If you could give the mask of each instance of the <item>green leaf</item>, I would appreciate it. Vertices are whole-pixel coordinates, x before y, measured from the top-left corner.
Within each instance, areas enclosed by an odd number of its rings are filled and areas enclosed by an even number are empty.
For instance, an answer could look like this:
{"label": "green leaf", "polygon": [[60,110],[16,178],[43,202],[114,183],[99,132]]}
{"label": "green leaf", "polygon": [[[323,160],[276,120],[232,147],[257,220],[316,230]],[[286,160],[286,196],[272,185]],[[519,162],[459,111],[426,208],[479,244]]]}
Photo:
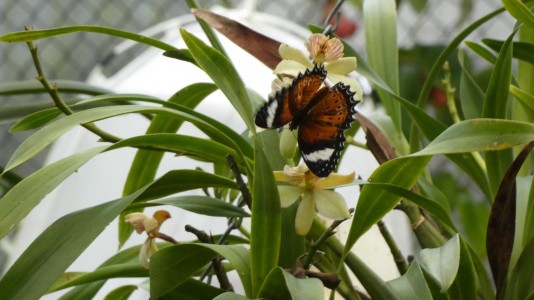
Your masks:
{"label": "green leaf", "polygon": [[249,251],[242,246],[236,245],[189,244],[180,244],[157,251],[151,258],[150,263],[150,278],[151,282],[150,291],[152,299],[157,299],[167,294],[179,286],[203,267],[215,256],[220,255],[226,258],[234,267],[237,271],[247,295],[251,294],[251,288],[249,258]]}
{"label": "green leaf", "polygon": [[105,296],[104,300],[128,300],[130,296],[138,287],[134,285],[125,285],[127,286],[122,286],[115,289],[110,292]]}
{"label": "green leaf", "polygon": [[255,132],[255,125],[252,112],[250,99],[243,83],[237,72],[229,60],[223,54],[207,45],[199,39],[189,33],[185,29],[181,29],[182,36],[187,46],[195,60],[229,100],[240,115],[251,132]]}
{"label": "green leaf", "polygon": [[195,196],[190,196],[174,197],[148,202],[149,203],[155,203],[165,205],[172,205],[196,213],[210,216],[231,217],[246,217],[251,216],[242,209],[231,204],[217,199],[205,196]]}
{"label": "green leaf", "polygon": [[98,147],[83,151],[58,161],[35,172],[24,179],[5,194],[0,200],[0,239],[5,236],[49,193],[69,176],[90,159],[108,147]]}
{"label": "green leaf", "polygon": [[221,294],[212,300],[249,300],[249,298],[235,293],[230,292],[226,292],[226,293]]}
{"label": "green leaf", "polygon": [[[485,272],[478,277],[477,276],[474,259],[471,253],[473,253],[463,239],[459,236],[459,265],[456,277],[448,293],[452,299],[466,299],[466,300],[479,298],[482,299],[489,299],[493,297],[493,293],[491,285],[486,287],[483,282],[485,278],[480,277],[486,277],[485,270],[480,271]],[[490,294],[490,297],[484,297]]]}
{"label": "green leaf", "polygon": [[464,62],[464,52],[461,48],[458,54],[460,65],[462,70],[461,74],[459,90],[460,96],[460,100],[463,114],[466,119],[480,118],[482,115],[483,100],[485,97],[484,93],[467,69]]}
{"label": "green leaf", "polygon": [[[136,154],[133,161],[123,188],[123,195],[128,194],[154,179],[164,154],[163,152],[145,150],[139,149]],[[210,94],[216,90],[216,86],[210,83],[195,83],[182,89],[169,98],[168,103],[177,103],[187,108],[193,109]],[[156,115],[152,120],[146,132],[147,134],[154,133],[176,132],[183,124],[183,120],[178,119],[163,115]],[[121,248],[133,231],[133,227],[119,221],[119,246]],[[126,210],[121,215],[122,219],[127,213],[135,212],[131,210]]]}
{"label": "green leaf", "polygon": [[[508,38],[501,48],[490,79],[484,102],[482,116],[485,118],[491,118],[506,119],[509,95],[509,87],[511,82],[512,70],[512,40],[516,31],[514,31]],[[501,179],[512,159],[512,149],[505,151],[486,153],[485,158],[486,165],[489,183],[494,193],[499,185]]]}
{"label": "green leaf", "polygon": [[512,271],[510,272],[506,282],[504,294],[505,294],[504,299],[526,299],[534,290],[534,276],[532,276],[532,271],[534,267],[534,255],[532,255],[534,248],[534,239],[527,242],[516,264],[512,267]]}
{"label": "green leaf", "polygon": [[490,50],[483,46],[479,44],[470,41],[466,41],[465,44],[474,52],[482,58],[492,64],[495,64],[497,57]]}
{"label": "green leaf", "polygon": [[33,113],[17,121],[9,130],[12,133],[28,130],[35,129],[40,127],[48,123],[62,114],[57,108],[50,108]]}
{"label": "green leaf", "polygon": [[526,4],[519,0],[502,0],[503,5],[510,14],[519,21],[530,27],[534,27],[534,15]]}
{"label": "green leaf", "polygon": [[534,113],[534,95],[531,94],[523,89],[521,89],[513,85],[510,86],[510,91],[514,97],[522,106],[525,110],[529,110],[533,115]]}
{"label": "green leaf", "polygon": [[422,150],[411,155],[431,155],[449,153],[458,153],[480,151],[495,151],[505,149],[534,140],[534,124],[516,121],[495,119],[474,119],[460,122],[453,125],[441,134]]}
{"label": "green leaf", "polygon": [[267,276],[258,295],[259,298],[272,299],[282,299],[305,300],[311,300],[315,299],[319,300],[324,299],[324,288],[322,283],[319,279],[313,278],[308,278],[298,279],[280,267],[275,267]]}
{"label": "green leaf", "polygon": [[[534,64],[534,44],[526,42],[512,42],[513,47],[512,56],[515,58]],[[482,42],[495,51],[499,52],[504,42],[502,41],[491,39],[483,39]]]}
{"label": "green leaf", "polygon": [[187,279],[186,281],[168,294],[159,299],[166,300],[173,300],[177,299],[184,300],[210,300],[215,298],[219,295],[225,291],[215,287],[206,283],[193,279]]}
{"label": "green leaf", "polygon": [[94,271],[80,274],[69,274],[69,280],[55,283],[48,291],[51,292],[70,287],[102,280],[103,279],[130,277],[148,277],[148,270],[147,270],[137,262],[132,263],[117,264],[106,266],[102,266]]}
{"label": "green leaf", "polygon": [[44,294],[54,282],[104,229],[114,219],[119,215],[121,211],[150,186],[149,184],[135,193],[123,198],[66,215],[55,222],[42,233],[25,251],[7,272],[0,282],[0,299],[36,299]]}
{"label": "green leaf", "polygon": [[253,187],[252,198],[251,239],[250,247],[251,259],[252,295],[255,297],[258,293],[263,282],[270,271],[277,265],[280,245],[281,215],[281,208],[278,190],[276,186],[272,170],[263,151],[263,147],[257,139],[255,145],[255,163]]}
{"label": "green leaf", "polygon": [[[49,93],[42,85],[42,84],[34,79],[30,80],[23,80],[11,82],[4,82],[0,83],[0,95],[6,96],[15,95],[26,94]],[[84,82],[69,80],[53,80],[59,87],[61,93],[67,93],[91,95],[111,94],[110,90],[95,86]]]}
{"label": "green leaf", "polygon": [[[362,190],[355,211],[353,220],[345,247],[345,253],[348,253],[357,240],[374,224],[379,221],[382,217],[394,208],[396,204],[400,201],[401,197],[379,187],[371,185],[366,185]],[[391,160],[378,167],[369,178],[369,182],[383,183],[387,183],[409,189],[413,187],[424,170],[430,158],[425,156],[414,159],[408,157],[404,157]]]}
{"label": "green leaf", "polygon": [[78,25],[76,26],[69,26],[49,29],[41,30],[34,30],[19,32],[15,32],[9,33],[0,37],[0,42],[28,42],[60,35],[78,32],[92,32],[105,34],[132,40],[142,44],[146,44],[155,47],[159,48],[165,51],[175,49],[173,46],[152,38],[126,31],[107,27],[86,25]]}
{"label": "green leaf", "polygon": [[400,277],[396,279],[389,281],[388,283],[393,290],[394,290],[397,297],[402,300],[410,300],[414,299],[423,300],[427,299],[429,300],[433,299],[429,288],[426,282],[422,271],[418,263],[414,260],[406,273]]}
{"label": "green leaf", "polygon": [[180,170],[176,170],[170,171],[160,178],[152,185],[151,189],[142,194],[137,201],[141,201],[158,198],[185,191],[196,189],[212,187],[222,187],[224,188],[239,189],[236,183],[228,178],[197,170],[191,170],[184,169]]}
{"label": "green leaf", "polygon": [[456,277],[459,268],[460,260],[460,243],[458,234],[456,234],[443,245],[438,248],[429,248],[421,250],[420,254],[423,266],[439,284],[441,289],[440,292],[443,293],[449,289]]}
{"label": "green leaf", "polygon": [[[369,63],[376,72],[388,85],[392,89],[394,93],[399,94],[399,82],[397,32],[396,20],[397,20],[396,2],[393,0],[384,0],[382,1],[365,1],[363,4],[363,10],[365,25],[366,46],[369,60]],[[387,113],[392,119],[397,130],[401,130],[401,112],[399,103],[392,96],[381,89],[377,89],[378,93]]]}

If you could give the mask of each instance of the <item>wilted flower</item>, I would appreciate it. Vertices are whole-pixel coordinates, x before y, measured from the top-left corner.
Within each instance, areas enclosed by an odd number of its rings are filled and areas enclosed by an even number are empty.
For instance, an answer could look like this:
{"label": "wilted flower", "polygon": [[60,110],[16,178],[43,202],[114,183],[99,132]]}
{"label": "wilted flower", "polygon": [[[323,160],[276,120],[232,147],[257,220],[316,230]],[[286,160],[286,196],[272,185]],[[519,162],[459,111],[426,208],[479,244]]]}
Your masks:
{"label": "wilted flower", "polygon": [[343,198],[339,193],[327,189],[350,183],[354,180],[355,176],[354,172],[347,175],[332,173],[328,177],[322,178],[315,176],[304,163],[294,168],[287,166],[284,167],[284,171],[274,171],[275,179],[279,182],[286,182],[291,185],[278,185],[282,207],[287,207],[291,205],[300,198],[300,202],[297,212],[295,223],[295,228],[298,235],[306,235],[310,229],[314,218],[316,209],[323,216],[335,220],[341,220],[350,218],[350,214]]}
{"label": "wilted flower", "polygon": [[149,260],[150,256],[158,250],[155,238],[159,237],[159,229],[164,221],[171,217],[168,211],[162,210],[154,212],[153,217],[149,217],[142,213],[137,212],[131,213],[125,216],[125,222],[131,223],[138,234],[141,234],[143,231],[147,233],[148,236],[140,250],[139,257],[139,261],[141,265],[148,269],[149,265]]}
{"label": "wilted flower", "polygon": [[343,44],[338,38],[329,38],[322,34],[312,34],[305,45],[310,54],[310,58],[301,51],[286,44],[281,44],[279,48],[279,53],[282,59],[273,72],[281,77],[281,82],[279,78],[273,85],[274,90],[280,87],[291,83],[291,79],[302,73],[307,69],[313,69],[314,64],[323,64],[327,72],[327,78],[334,84],[338,82],[342,82],[350,86],[351,90],[356,93],[355,100],[363,101],[363,91],[358,81],[354,78],[347,76],[348,74],[356,69],[357,62],[355,57],[343,57]]}

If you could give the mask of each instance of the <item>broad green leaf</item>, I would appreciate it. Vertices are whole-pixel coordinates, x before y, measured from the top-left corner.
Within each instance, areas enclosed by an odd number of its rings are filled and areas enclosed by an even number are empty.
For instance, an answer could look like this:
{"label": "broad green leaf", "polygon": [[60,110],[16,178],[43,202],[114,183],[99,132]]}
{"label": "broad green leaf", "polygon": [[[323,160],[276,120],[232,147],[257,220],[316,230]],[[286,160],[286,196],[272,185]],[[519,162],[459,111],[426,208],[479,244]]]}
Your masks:
{"label": "broad green leaf", "polygon": [[237,271],[247,295],[251,294],[251,288],[249,258],[249,251],[242,246],[236,245],[189,244],[188,244],[180,244],[157,251],[150,259],[151,298],[157,299],[167,294],[179,286],[203,267],[215,256],[220,255],[226,258],[234,267]]}
{"label": "broad green leaf", "polygon": [[267,275],[278,263],[278,259],[280,243],[281,217],[281,208],[278,190],[276,186],[272,170],[263,151],[263,145],[256,139],[255,148],[255,163],[252,196],[251,241],[250,245],[251,259],[252,296],[256,297]]}
{"label": "broad green leaf", "polygon": [[389,281],[388,285],[394,290],[397,297],[402,300],[410,300],[414,299],[423,300],[431,300],[432,296],[428,286],[426,282],[422,271],[418,263],[414,261],[409,268],[407,273],[396,279]]}
{"label": "broad green leaf", "polygon": [[460,96],[460,101],[462,109],[463,114],[465,119],[469,119],[480,118],[482,115],[483,100],[485,97],[484,93],[467,69],[464,60],[465,54],[462,48],[458,54],[460,65],[462,70],[461,74],[459,90]]}
{"label": "broad green leaf", "polygon": [[319,279],[313,278],[308,278],[298,279],[280,267],[275,267],[268,274],[264,282],[258,295],[259,298],[272,299],[282,299],[305,300],[311,300],[315,299],[319,300],[324,299],[324,288],[322,283]]}
{"label": "broad green leaf", "polygon": [[443,245],[438,248],[429,248],[421,250],[420,254],[423,267],[436,279],[440,286],[442,294],[449,289],[456,277],[459,268],[460,260],[460,243],[458,234],[456,234]]}
{"label": "broad green leaf", "polygon": [[166,51],[175,49],[173,46],[152,38],[145,36],[122,30],[106,27],[86,25],[78,25],[76,26],[69,26],[49,29],[41,30],[35,30],[9,33],[0,37],[0,42],[28,42],[60,35],[79,32],[89,32],[100,33],[132,40],[142,44],[146,44],[160,49]]}
{"label": "broad green leaf", "polygon": [[123,198],[69,214],[56,221],[37,238],[33,242],[19,258],[0,281],[0,299],[36,299],[44,294],[54,282],[104,229],[113,219],[117,217],[124,208],[151,186],[147,185],[135,193]]}
{"label": "broad green leaf", "polygon": [[[461,236],[456,235],[459,237],[459,265],[455,280],[448,292],[450,298],[457,299],[467,299],[465,300],[480,298],[485,299],[485,296],[493,293],[491,286],[484,286],[482,281],[485,279],[479,277],[484,277],[488,274],[481,274],[481,276],[477,277],[474,259],[473,259],[471,250]],[[481,271],[485,273],[485,270]]]}
{"label": "broad green leaf", "polygon": [[83,151],[58,161],[35,172],[24,179],[5,194],[0,200],[0,238],[2,238],[12,230],[42,199],[69,176],[90,159],[108,147],[97,147]]}
{"label": "broad green leaf", "polygon": [[[515,58],[534,64],[534,44],[526,42],[512,42],[513,47],[512,56]],[[482,42],[495,51],[499,52],[504,42],[502,41],[491,39],[483,39]]]}
{"label": "broad green leaf", "polygon": [[534,124],[516,121],[495,119],[473,119],[460,122],[453,125],[441,134],[422,150],[411,155],[431,155],[449,153],[458,153],[478,151],[495,151],[505,149],[534,140]]}
{"label": "broad green leaf", "polygon": [[138,287],[134,285],[125,285],[127,286],[122,286],[115,289],[110,292],[105,296],[104,300],[125,300],[129,299],[130,296]]}
{"label": "broad green leaf", "polygon": [[525,25],[530,27],[534,27],[534,15],[530,9],[523,1],[517,0],[502,0],[503,5],[510,14],[520,22],[526,23]]}
{"label": "broad green leaf", "polygon": [[[345,253],[348,253],[357,240],[374,224],[395,207],[400,200],[401,197],[379,187],[371,185],[366,185],[362,190],[357,204],[352,223],[345,247]],[[398,158],[387,162],[377,168],[369,178],[369,182],[384,183],[388,183],[409,189],[413,187],[424,170],[431,157],[423,157],[413,159],[409,157]]]}
{"label": "broad green leaf", "polygon": [[173,197],[149,202],[147,204],[157,203],[155,204],[170,205],[175,206],[196,213],[210,216],[231,217],[247,217],[250,215],[242,209],[227,202],[221,201],[221,200],[205,196],[196,196],[192,195],[190,196]]}
{"label": "broad green leaf", "polygon": [[[396,3],[394,0],[385,0],[381,1],[365,1],[363,4],[363,10],[365,25],[366,46],[369,60],[369,63],[376,72],[388,85],[392,89],[394,93],[399,94],[399,82],[397,32],[397,27],[396,22],[397,18]],[[399,103],[388,93],[380,89],[377,89],[386,111],[392,119],[396,129],[400,131],[401,127],[401,112]]]}
{"label": "broad green leaf", "polygon": [[250,99],[243,83],[237,72],[229,60],[220,52],[210,47],[184,29],[181,29],[182,36],[188,48],[196,61],[228,99],[240,115],[251,132],[255,132],[255,125],[253,118]]}

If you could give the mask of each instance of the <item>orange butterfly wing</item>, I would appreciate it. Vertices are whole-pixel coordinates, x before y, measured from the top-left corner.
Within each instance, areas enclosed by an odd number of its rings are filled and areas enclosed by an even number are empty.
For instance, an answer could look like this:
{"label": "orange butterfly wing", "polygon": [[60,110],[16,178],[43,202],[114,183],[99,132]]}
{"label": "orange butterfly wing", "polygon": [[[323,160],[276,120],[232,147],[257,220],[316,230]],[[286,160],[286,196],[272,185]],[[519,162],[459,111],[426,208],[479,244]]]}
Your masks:
{"label": "orange butterfly wing", "polygon": [[326,77],[326,72],[322,66],[317,65],[311,70],[307,70],[296,77],[290,85],[279,90],[258,110],[255,121],[256,125],[263,128],[279,128],[291,122],[290,127],[293,130],[298,124],[292,122],[297,114],[306,108],[314,96]]}
{"label": "orange butterfly wing", "polygon": [[344,130],[350,127],[350,123],[354,120],[355,106],[358,102],[353,99],[354,93],[351,92],[348,86],[342,83],[338,83],[331,88],[323,87],[310,102],[310,107],[305,116],[300,123],[298,133],[298,143],[303,159],[313,173],[320,177],[326,177],[334,170],[337,165],[345,141]]}

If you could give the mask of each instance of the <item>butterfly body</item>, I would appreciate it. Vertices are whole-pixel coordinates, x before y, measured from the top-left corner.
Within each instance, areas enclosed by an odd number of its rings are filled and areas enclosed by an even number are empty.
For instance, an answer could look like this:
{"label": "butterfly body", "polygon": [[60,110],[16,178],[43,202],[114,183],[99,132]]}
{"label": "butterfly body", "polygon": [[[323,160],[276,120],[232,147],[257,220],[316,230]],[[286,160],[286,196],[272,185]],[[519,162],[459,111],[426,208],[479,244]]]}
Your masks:
{"label": "butterfly body", "polygon": [[309,169],[316,175],[320,177],[326,177],[335,169],[345,142],[344,130],[348,128],[353,120],[354,108],[358,102],[354,100],[354,93],[350,91],[349,87],[341,82],[331,87],[321,86],[326,78],[326,71],[322,65],[317,65],[311,70],[307,70],[296,77],[290,85],[279,90],[258,111],[255,122],[259,127],[268,128],[278,128],[288,125],[290,130],[298,130],[298,144],[303,158]]}

